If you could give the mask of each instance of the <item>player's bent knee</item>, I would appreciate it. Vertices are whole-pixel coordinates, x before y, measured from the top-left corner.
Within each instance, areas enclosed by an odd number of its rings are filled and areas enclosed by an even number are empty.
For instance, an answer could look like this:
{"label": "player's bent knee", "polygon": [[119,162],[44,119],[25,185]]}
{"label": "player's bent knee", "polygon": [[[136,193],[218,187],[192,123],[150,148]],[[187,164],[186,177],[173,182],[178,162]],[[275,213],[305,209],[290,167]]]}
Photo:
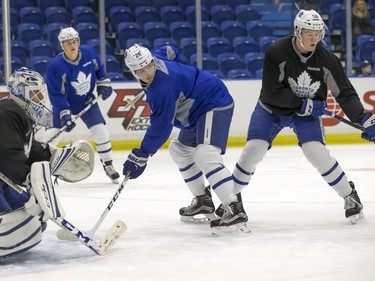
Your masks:
{"label": "player's bent knee", "polygon": [[209,145],[202,144],[198,145],[194,153],[194,160],[197,165],[204,171],[206,172],[211,170],[216,167],[219,166],[223,165],[223,159],[221,155],[221,149],[217,147],[210,145]]}
{"label": "player's bent knee", "polygon": [[172,158],[178,166],[184,166],[192,164],[194,162],[193,155],[195,151],[195,148],[183,144],[176,138],[174,138],[170,143],[168,150]]}
{"label": "player's bent knee", "polygon": [[324,163],[330,163],[331,157],[328,150],[326,148],[321,142],[316,141],[313,141],[302,144],[302,150],[304,154],[307,159],[314,167],[318,167]]}

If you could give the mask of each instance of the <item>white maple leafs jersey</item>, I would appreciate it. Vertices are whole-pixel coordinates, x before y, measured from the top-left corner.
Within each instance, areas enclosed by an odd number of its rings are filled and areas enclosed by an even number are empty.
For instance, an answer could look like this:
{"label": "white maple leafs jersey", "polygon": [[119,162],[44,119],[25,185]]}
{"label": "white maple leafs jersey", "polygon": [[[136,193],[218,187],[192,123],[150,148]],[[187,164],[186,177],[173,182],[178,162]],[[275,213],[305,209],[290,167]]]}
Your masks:
{"label": "white maple leafs jersey", "polygon": [[331,92],[346,114],[352,122],[359,122],[364,116],[364,110],[357,93],[347,77],[340,61],[335,55],[326,49],[319,43],[314,52],[307,55],[306,57],[301,55],[296,49],[294,41],[294,36],[288,36],[278,40],[269,46],[266,51],[263,73],[262,88],[260,96],[260,101],[275,114],[279,116],[291,116],[300,111],[304,98],[327,100],[327,85],[331,88]]}
{"label": "white maple leafs jersey", "polygon": [[85,107],[85,102],[94,96],[89,95],[93,93],[97,80],[105,77],[105,70],[100,58],[95,49],[90,46],[84,45],[80,45],[79,50],[79,58],[73,62],[66,60],[62,52],[51,60],[48,67],[47,76],[47,84],[49,95],[54,111],[60,112],[65,109],[70,109],[74,115],[78,113]]}

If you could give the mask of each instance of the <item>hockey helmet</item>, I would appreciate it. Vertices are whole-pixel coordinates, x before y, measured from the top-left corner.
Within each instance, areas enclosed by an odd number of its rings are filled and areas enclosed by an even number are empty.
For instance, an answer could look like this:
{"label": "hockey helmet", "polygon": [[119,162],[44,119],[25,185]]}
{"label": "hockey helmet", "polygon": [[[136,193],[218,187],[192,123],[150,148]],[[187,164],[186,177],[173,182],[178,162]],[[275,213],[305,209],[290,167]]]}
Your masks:
{"label": "hockey helmet", "polygon": [[140,45],[136,44],[125,50],[124,56],[124,60],[126,65],[130,70],[135,77],[137,77],[136,72],[136,71],[141,69],[143,68],[153,61],[153,57],[150,51],[146,48]]}
{"label": "hockey helmet", "polygon": [[295,36],[299,36],[301,33],[302,29],[321,31],[321,35],[320,39],[324,38],[325,32],[325,25],[323,20],[319,14],[314,10],[302,10],[304,9],[300,10],[296,16],[295,21],[294,19]]}
{"label": "hockey helmet", "polygon": [[68,27],[60,30],[58,37],[58,39],[62,48],[63,48],[63,42],[67,40],[76,39],[79,41],[80,40],[78,32],[72,27]]}
{"label": "hockey helmet", "polygon": [[31,119],[37,123],[44,126],[51,126],[51,111],[45,106],[46,100],[48,97],[48,92],[46,84],[42,76],[37,72],[31,70],[25,67],[16,70],[10,77],[8,83],[9,98],[15,102],[22,107]]}

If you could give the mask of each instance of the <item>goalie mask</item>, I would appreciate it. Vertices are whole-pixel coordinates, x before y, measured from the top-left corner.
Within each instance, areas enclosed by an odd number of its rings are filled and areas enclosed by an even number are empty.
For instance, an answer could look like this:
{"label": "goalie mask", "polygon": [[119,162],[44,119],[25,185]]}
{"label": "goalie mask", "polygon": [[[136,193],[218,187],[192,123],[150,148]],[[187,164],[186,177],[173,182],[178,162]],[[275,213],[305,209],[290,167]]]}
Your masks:
{"label": "goalie mask", "polygon": [[8,83],[9,98],[15,102],[24,109],[27,114],[34,122],[43,126],[50,127],[52,126],[52,111],[45,106],[46,100],[48,96],[48,92],[47,87],[43,78],[39,73],[31,70],[25,67],[22,68],[18,69],[10,76]]}
{"label": "goalie mask", "polygon": [[125,50],[124,58],[126,66],[128,67],[134,76],[138,79],[139,79],[137,72],[151,63],[154,59],[150,51],[146,48],[140,45],[136,44],[130,47],[131,48]]}

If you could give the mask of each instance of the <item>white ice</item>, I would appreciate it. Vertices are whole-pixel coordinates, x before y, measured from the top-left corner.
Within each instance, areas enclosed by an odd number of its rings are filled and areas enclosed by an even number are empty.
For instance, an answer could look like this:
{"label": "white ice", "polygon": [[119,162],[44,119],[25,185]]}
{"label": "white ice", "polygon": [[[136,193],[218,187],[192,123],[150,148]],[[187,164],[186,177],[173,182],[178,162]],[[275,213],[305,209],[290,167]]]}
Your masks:
{"label": "white ice", "polygon": [[[94,239],[100,239],[117,219],[123,220],[129,228],[106,256],[97,256],[80,243],[61,241],[56,236],[57,226],[50,222],[40,244],[26,253],[4,260],[0,260],[0,280],[22,281],[43,280],[59,281],[64,280],[100,281],[105,280],[148,280],[176,281],[193,280],[316,281],[375,281],[375,145],[328,145],[332,155],[338,160],[348,176],[355,184],[364,206],[365,221],[353,226],[344,216],[343,201],[322,179],[315,169],[307,162],[298,146],[277,146],[272,148],[258,167],[251,184],[241,192],[252,232],[250,234],[213,237],[207,224],[195,225],[180,223],[178,209],[189,204],[192,197],[167,151],[162,150],[152,157],[144,174],[138,179],[129,181],[96,234]],[[119,186],[109,183],[96,156],[95,173],[83,182],[72,184],[60,182],[58,192],[67,215],[67,219],[81,229],[88,230],[93,227]],[[241,152],[241,148],[229,148],[224,158],[228,168],[232,170]],[[116,169],[120,170],[129,151],[114,152]],[[214,201],[218,205],[218,199],[214,195]]]}

